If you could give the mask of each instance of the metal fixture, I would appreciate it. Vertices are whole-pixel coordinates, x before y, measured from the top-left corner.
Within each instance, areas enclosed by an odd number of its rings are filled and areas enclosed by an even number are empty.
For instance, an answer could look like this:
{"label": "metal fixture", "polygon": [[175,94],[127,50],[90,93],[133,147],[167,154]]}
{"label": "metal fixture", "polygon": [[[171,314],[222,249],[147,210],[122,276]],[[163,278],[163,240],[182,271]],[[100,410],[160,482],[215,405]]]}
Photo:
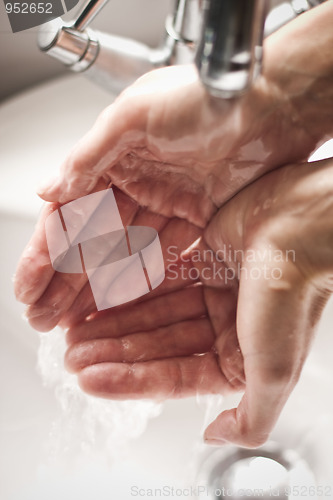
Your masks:
{"label": "metal fixture", "polygon": [[202,34],[196,57],[196,62],[201,79],[210,93],[219,97],[234,97],[248,89],[260,72],[262,56],[262,44],[265,14],[265,0],[209,0],[204,7],[204,12]]}
{"label": "metal fixture", "polygon": [[73,71],[78,72],[84,71],[86,76],[110,91],[118,93],[140,76],[153,69],[173,64],[179,64],[192,62],[194,58],[195,44],[199,36],[200,16],[199,0],[177,0],[173,14],[167,18],[165,40],[161,47],[154,49],[136,41],[119,36],[115,36],[92,30],[88,28],[91,21],[105,5],[108,0],[89,0],[75,21],[65,26],[61,19],[55,19],[43,25],[40,30],[38,40],[39,48],[53,57],[61,61]]}
{"label": "metal fixture", "polygon": [[226,98],[236,97],[246,91],[252,84],[260,72],[262,56],[262,39],[296,16],[318,4],[324,0],[292,0],[276,7],[266,19],[266,0],[175,0],[174,12],[166,19],[166,31],[164,41],[161,47],[153,49],[136,41],[91,30],[88,25],[109,0],[89,0],[73,23],[66,24],[59,18],[42,25],[39,35],[38,43],[41,50],[61,61],[73,71],[84,72],[86,76],[110,91],[118,93],[140,76],[152,69],[173,64],[185,64],[195,61],[198,69],[199,75],[208,92],[215,96]]}
{"label": "metal fixture", "polygon": [[196,491],[198,500],[218,500],[225,498],[232,500],[240,500],[241,498],[269,500],[275,498],[294,499],[299,489],[299,477],[303,478],[301,483],[306,485],[306,491],[316,491],[316,480],[306,461],[299,456],[294,450],[283,450],[275,443],[269,443],[258,449],[245,449],[232,446],[225,448],[218,448],[208,454],[198,467],[198,473],[194,490]]}

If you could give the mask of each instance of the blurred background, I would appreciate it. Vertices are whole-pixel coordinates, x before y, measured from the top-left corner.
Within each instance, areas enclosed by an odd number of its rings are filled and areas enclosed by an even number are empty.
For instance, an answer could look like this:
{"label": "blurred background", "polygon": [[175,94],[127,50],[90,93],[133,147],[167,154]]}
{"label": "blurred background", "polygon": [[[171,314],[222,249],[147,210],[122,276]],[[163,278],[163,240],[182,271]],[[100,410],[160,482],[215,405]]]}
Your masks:
{"label": "blurred background", "polygon": [[[12,33],[5,7],[5,2],[0,2],[0,70],[1,74],[0,83],[0,101],[26,88],[66,73],[67,71],[61,63],[41,53],[37,46],[38,27],[16,33]],[[174,0],[110,0],[97,17],[91,26],[98,29],[114,34],[130,37],[154,47],[160,43],[164,34],[165,17],[173,10]],[[71,20],[88,0],[80,0],[76,7],[64,18]],[[282,3],[281,0],[266,0],[269,8],[277,4]]]}
{"label": "blurred background", "polygon": [[[12,33],[5,7],[5,2],[0,2],[0,74],[0,101],[26,88],[66,73],[67,71],[61,63],[41,53],[37,46],[38,27],[16,33]],[[164,33],[164,25],[167,14],[171,11],[173,0],[110,0],[91,25],[94,28],[118,35],[127,36],[146,43],[151,46],[159,45]],[[76,14],[88,0],[81,0],[78,4],[64,19],[70,19],[75,18]]]}

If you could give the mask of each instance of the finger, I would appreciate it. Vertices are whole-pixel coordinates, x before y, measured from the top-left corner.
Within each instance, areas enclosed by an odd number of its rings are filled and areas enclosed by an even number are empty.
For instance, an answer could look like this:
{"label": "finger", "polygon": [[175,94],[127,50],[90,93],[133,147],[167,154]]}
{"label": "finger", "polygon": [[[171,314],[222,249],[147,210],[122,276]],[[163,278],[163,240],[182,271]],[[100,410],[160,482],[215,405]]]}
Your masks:
{"label": "finger", "polygon": [[[86,285],[84,286],[69,309],[64,311],[61,320],[61,326],[66,328],[84,319],[89,315],[96,312],[96,303],[89,283],[87,279]],[[141,226],[146,226],[154,228],[159,234],[163,233],[164,228],[167,224],[167,220],[163,217],[148,210],[143,208],[138,210],[136,217],[132,220],[132,225]]]}
{"label": "finger", "polygon": [[[259,269],[254,263],[246,266],[241,279],[238,304],[237,325],[238,338],[244,359],[246,379],[246,390],[238,408],[225,411],[205,430],[205,438],[207,442],[218,444],[225,442],[231,442],[240,446],[255,447],[262,445],[266,441],[276,422],[282,409],[298,379],[309,348],[314,323],[307,312],[314,309],[310,305],[313,299],[313,290],[308,288],[294,264],[281,265],[282,276],[277,280],[271,277],[265,279],[263,265]],[[254,268],[260,271],[260,278],[254,280],[249,277]]]}
{"label": "finger", "polygon": [[[15,277],[14,287],[17,299],[27,304],[34,304],[42,295],[51,281],[55,274],[54,270],[51,263],[45,230],[45,222],[47,218],[53,211],[57,209],[59,205],[55,203],[47,203],[43,208],[32,237],[25,249],[19,261]],[[104,181],[100,181],[98,188],[104,190],[106,186]]]}
{"label": "finger", "polygon": [[214,393],[218,394],[230,392],[230,387],[220,371],[214,353],[207,354],[134,363],[102,363],[86,367],[78,373],[78,380],[81,387],[84,391],[95,396],[113,399],[131,399],[152,398],[159,399],[185,397],[201,394]]}
{"label": "finger", "polygon": [[[173,264],[172,271],[166,268],[164,281],[155,289],[146,294],[123,305],[118,306],[117,309],[113,308],[110,310],[110,314],[113,314],[115,310],[121,309],[128,306],[133,307],[138,305],[139,307],[147,301],[149,301],[155,297],[161,297],[164,301],[163,297],[172,292],[183,289],[197,282],[193,280],[185,272],[191,268],[189,264],[185,265]],[[61,319],[60,324],[64,329],[73,327],[92,317],[95,318],[96,313],[99,317],[104,311],[97,312],[95,300],[89,283],[88,282],[78,295],[74,302]]]}
{"label": "finger", "polygon": [[236,315],[238,290],[223,287],[222,289],[210,288],[205,287],[204,290],[205,301],[208,312],[216,337],[214,348],[218,357],[221,370],[231,386],[237,391],[244,390],[245,380],[243,356],[239,344],[236,329]]}
{"label": "finger", "polygon": [[[43,293],[38,295],[38,300],[32,302],[26,313],[30,323],[34,328],[40,331],[48,331],[55,327],[64,313],[72,304],[79,293],[87,282],[87,277],[86,273],[77,274],[56,272],[49,272],[48,279],[44,278],[44,284]],[[118,206],[121,210],[122,217],[124,224],[129,224],[135,216],[138,209],[137,205],[125,195],[115,188],[114,192]],[[45,234],[45,218],[43,224],[38,228],[37,237],[42,237],[44,245],[43,251],[48,254],[48,251]],[[34,270],[30,271],[38,277],[41,272],[38,263]],[[96,187],[100,190],[105,188],[105,182],[101,179]],[[49,255],[48,257],[49,268],[51,266]],[[33,251],[38,255],[38,248]]]}
{"label": "finger", "polygon": [[189,246],[182,254],[183,261],[190,260],[193,267],[197,272],[191,274],[193,275],[197,274],[203,284],[210,288],[227,288],[234,289],[238,288],[238,281],[235,270],[226,265],[227,256],[225,251],[219,250],[215,251],[210,247],[208,246],[203,237],[200,237]]}
{"label": "finger", "polygon": [[220,367],[224,375],[232,387],[236,390],[243,390],[245,381],[243,357],[239,345],[236,329],[236,314],[238,290],[238,281],[234,269],[227,267],[225,263],[226,257],[225,252],[215,252],[207,246],[203,238],[200,238],[184,252],[182,256],[190,258],[194,267],[200,277],[200,281],[205,285],[204,290],[205,300],[210,318],[216,335],[216,341],[214,347],[219,358]]}
{"label": "finger", "polygon": [[66,338],[68,345],[72,345],[76,343],[94,339],[109,338],[116,338],[133,333],[141,331],[147,331],[179,322],[201,317],[207,314],[203,293],[202,286],[193,286],[175,292],[152,298],[141,303],[108,310],[97,315],[92,319],[78,324],[74,326],[67,331]]}
{"label": "finger", "polygon": [[135,106],[128,104],[123,105],[124,99],[118,99],[102,112],[91,129],[75,146],[61,167],[61,174],[56,182],[52,181],[38,188],[38,193],[45,201],[56,201],[64,203],[85,195],[91,192],[102,175],[123,156],[127,154],[130,147],[143,146],[146,113],[144,107],[144,100],[137,100]]}
{"label": "finger", "polygon": [[152,360],[171,358],[205,353],[211,350],[215,337],[208,317],[194,320],[185,321],[158,328],[152,331],[144,331],[116,338],[94,339],[72,345],[67,351],[65,361],[67,369],[72,372],[77,372],[90,365],[107,362],[126,363],[144,362]]}
{"label": "finger", "polygon": [[[189,271],[193,265],[187,260],[183,262],[180,258],[182,250],[191,244],[201,234],[201,230],[195,226],[183,220],[174,218],[170,220],[163,228],[159,234],[165,266],[165,279],[156,289],[149,293],[149,298],[167,293],[171,291],[183,288],[197,281],[197,276],[192,277]],[[89,283],[88,283],[80,293],[70,308],[63,317],[60,324],[65,328],[70,327],[82,321],[90,314],[96,312],[96,307]],[[140,303],[148,298],[145,296],[135,301]],[[139,225],[140,219],[136,219],[134,224]]]}
{"label": "finger", "polygon": [[40,298],[54,275],[54,270],[51,263],[45,233],[45,220],[53,211],[57,209],[58,205],[54,203],[49,203],[44,205],[33,235],[26,247],[19,261],[16,272],[14,282],[15,295],[18,300],[26,304],[32,304]]}

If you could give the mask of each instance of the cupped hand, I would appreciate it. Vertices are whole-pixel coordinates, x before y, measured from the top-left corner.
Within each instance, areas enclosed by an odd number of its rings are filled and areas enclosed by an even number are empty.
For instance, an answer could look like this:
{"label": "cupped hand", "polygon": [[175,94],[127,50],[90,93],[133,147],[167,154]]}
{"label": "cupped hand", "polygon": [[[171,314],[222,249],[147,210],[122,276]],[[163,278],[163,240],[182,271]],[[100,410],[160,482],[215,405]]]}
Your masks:
{"label": "cupped hand", "polygon": [[[163,248],[171,258],[162,294],[148,295],[143,301],[98,313],[85,320],[78,316],[67,332],[68,347],[66,362],[68,369],[77,373],[82,389],[96,396],[108,398],[183,397],[200,393],[224,394],[241,390],[245,391],[238,408],[225,411],[205,430],[206,442],[218,444],[229,442],[248,447],[257,447],[266,441],[282,409],[297,381],[310,348],[316,325],[333,285],[333,230],[332,225],[333,161],[329,160],[300,166],[297,170],[293,165],[281,168],[261,178],[229,201],[214,217],[202,235],[197,231],[187,233],[190,239],[199,236],[184,253],[181,236],[190,225],[178,219],[169,222],[175,237],[163,241],[171,246]],[[172,259],[176,248],[178,253],[177,263]],[[182,225],[181,231],[177,232],[178,223]]]}
{"label": "cupped hand", "polygon": [[93,127],[74,148],[62,165],[60,177],[39,188],[39,195],[47,201],[63,203],[90,193],[101,178],[116,185],[141,205],[167,217],[182,217],[201,227],[205,225],[217,208],[247,184],[275,167],[307,158],[310,153],[322,138],[302,117],[289,95],[280,88],[277,81],[270,78],[269,66],[248,93],[236,100],[221,100],[210,97],[200,83],[194,65],[165,68],[153,71],[142,77],[119,96],[114,103],[104,110]]}
{"label": "cupped hand", "polygon": [[322,4],[292,21],[265,40],[263,73],[246,94],[236,100],[223,100],[210,97],[201,85],[194,67],[190,65],[159,69],[145,75],[132,85],[102,113],[91,130],[74,148],[62,165],[60,177],[40,188],[40,195],[47,201],[63,203],[87,194],[94,188],[101,178],[118,186],[142,206],[167,217],[181,217],[203,228],[216,209],[245,186],[265,173],[284,164],[305,160],[317,145],[333,134],[332,103],[332,31],[331,26],[332,2]]}
{"label": "cupped hand", "polygon": [[[34,232],[21,257],[17,267],[14,286],[17,299],[28,305],[26,315],[31,325],[39,331],[49,331],[59,324],[66,327],[96,311],[96,306],[86,272],[78,274],[58,272],[54,270],[50,258],[45,229],[46,218],[60,205],[55,203],[47,203],[42,212]],[[201,229],[181,219],[175,218],[171,219],[152,213],[149,209],[140,207],[128,196],[113,186],[113,190],[120,215],[124,226],[146,226],[154,228],[158,231],[165,261],[168,257],[167,248],[177,245],[178,253],[188,247],[201,233]],[[169,287],[176,288],[183,285],[181,278],[174,280],[167,280],[151,294],[159,294]],[[101,179],[94,191],[104,190],[109,186]],[[59,235],[54,236],[59,239]]]}

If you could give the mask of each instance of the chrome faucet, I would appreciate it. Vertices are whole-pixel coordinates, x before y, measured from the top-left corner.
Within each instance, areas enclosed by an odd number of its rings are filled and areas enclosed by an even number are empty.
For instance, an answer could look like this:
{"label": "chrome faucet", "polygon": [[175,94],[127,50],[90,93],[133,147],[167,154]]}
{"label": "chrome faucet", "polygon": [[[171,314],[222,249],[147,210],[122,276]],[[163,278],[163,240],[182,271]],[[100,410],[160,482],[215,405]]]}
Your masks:
{"label": "chrome faucet", "polygon": [[[166,19],[166,31],[163,43],[160,47],[154,49],[136,41],[91,30],[88,25],[109,0],[89,0],[75,21],[67,24],[58,18],[43,25],[39,33],[38,43],[41,50],[61,61],[73,71],[82,72],[89,78],[114,93],[118,93],[140,76],[152,69],[173,64],[196,63],[200,77],[208,92],[215,96],[226,98],[236,97],[247,90],[260,72],[262,56],[262,41],[265,36],[301,13],[324,0],[293,0],[277,7],[266,17],[267,0],[175,0],[174,12]],[[282,9],[287,4],[288,9]]]}
{"label": "chrome faucet", "polygon": [[204,12],[202,33],[196,57],[196,62],[201,79],[210,93],[219,97],[234,97],[243,92],[249,87],[260,72],[262,56],[262,42],[263,38],[266,0],[210,0],[204,4]]}
{"label": "chrome faucet", "polygon": [[205,0],[203,7],[203,19],[201,32],[195,60],[202,82],[211,94],[223,98],[233,98],[243,93],[249,88],[260,73],[263,53],[262,46],[263,38],[267,36],[294,18],[325,0],[292,0],[288,2],[284,2],[277,6],[267,15],[269,2],[265,0]]}
{"label": "chrome faucet", "polygon": [[177,0],[173,14],[166,19],[166,31],[163,43],[160,47],[153,49],[139,42],[125,38],[91,30],[88,26],[101,9],[105,6],[108,0],[89,0],[75,22],[66,25],[59,18],[42,25],[38,38],[39,49],[61,61],[73,71],[78,72],[84,71],[86,76],[110,91],[118,93],[140,76],[152,69],[169,65],[193,62],[194,58],[195,48],[199,35],[201,10],[199,6],[200,0]]}

